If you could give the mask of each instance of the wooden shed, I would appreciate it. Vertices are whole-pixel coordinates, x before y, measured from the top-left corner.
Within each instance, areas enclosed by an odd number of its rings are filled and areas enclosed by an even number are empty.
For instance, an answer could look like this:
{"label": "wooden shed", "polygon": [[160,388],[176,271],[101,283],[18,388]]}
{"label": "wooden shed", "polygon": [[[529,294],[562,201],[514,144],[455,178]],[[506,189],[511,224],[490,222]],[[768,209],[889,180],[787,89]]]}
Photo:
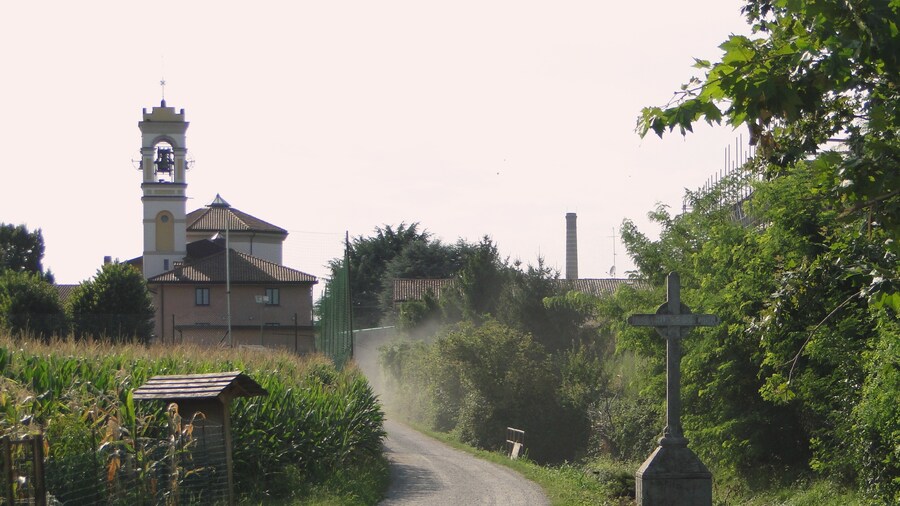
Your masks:
{"label": "wooden shed", "polygon": [[133,392],[133,400],[157,400],[177,404],[183,420],[191,420],[197,412],[203,415],[195,420],[195,426],[221,426],[224,442],[229,501],[233,499],[232,451],[230,419],[230,404],[232,400],[241,397],[266,396],[268,392],[248,376],[239,371],[217,373],[155,376]]}

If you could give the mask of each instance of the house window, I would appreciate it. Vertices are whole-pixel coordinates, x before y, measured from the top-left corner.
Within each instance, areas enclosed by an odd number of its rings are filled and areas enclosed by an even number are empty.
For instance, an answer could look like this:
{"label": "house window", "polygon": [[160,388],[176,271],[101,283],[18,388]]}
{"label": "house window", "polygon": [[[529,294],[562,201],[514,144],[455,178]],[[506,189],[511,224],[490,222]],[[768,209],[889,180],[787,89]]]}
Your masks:
{"label": "house window", "polygon": [[164,271],[168,271],[169,269],[169,259],[164,259],[163,262],[163,269]]}
{"label": "house window", "polygon": [[199,306],[209,306],[209,288],[195,288],[195,304]]}
{"label": "house window", "polygon": [[267,300],[266,305],[280,305],[279,288],[266,288],[266,294]]}

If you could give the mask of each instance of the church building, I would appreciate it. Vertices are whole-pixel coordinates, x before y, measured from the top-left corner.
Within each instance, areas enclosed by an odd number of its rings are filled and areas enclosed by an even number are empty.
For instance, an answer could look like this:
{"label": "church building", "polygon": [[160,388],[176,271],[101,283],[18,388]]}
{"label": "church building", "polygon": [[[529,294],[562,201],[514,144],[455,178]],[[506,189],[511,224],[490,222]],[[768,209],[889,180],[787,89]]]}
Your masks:
{"label": "church building", "polygon": [[286,230],[234,208],[218,194],[208,206],[186,213],[186,173],[189,168],[185,134],[188,127],[183,108],[177,112],[162,99],[160,106],[143,111],[143,119],[138,124],[142,138],[140,168],[142,175],[143,231],[143,255],[128,262],[142,270],[151,291],[156,312],[154,336],[157,342],[208,345],[253,346],[288,349],[300,353],[314,352],[313,309],[313,286],[317,281],[316,277],[283,265],[282,246],[288,234]]}

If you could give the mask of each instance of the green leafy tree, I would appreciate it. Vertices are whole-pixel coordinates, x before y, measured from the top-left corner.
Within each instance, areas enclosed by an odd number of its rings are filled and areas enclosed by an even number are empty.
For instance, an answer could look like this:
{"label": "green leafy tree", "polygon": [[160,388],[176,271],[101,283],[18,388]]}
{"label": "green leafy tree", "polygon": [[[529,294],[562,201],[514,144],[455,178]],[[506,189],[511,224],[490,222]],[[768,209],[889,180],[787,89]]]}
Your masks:
{"label": "green leafy tree", "polygon": [[[43,237],[40,229],[31,232],[23,225],[16,225],[0,223],[0,272],[10,270],[17,272],[28,272],[45,275],[42,264],[45,247]],[[46,276],[48,281],[53,282],[53,276],[48,272]]]}
{"label": "green leafy tree", "polygon": [[584,299],[594,300],[593,298],[574,292],[569,295],[564,292],[564,286],[558,282],[558,272],[545,266],[540,257],[535,265],[509,269],[505,284],[500,295],[496,319],[505,324],[530,334],[551,354],[580,347],[597,339],[595,329],[585,325],[595,307]]}
{"label": "green leafy tree", "polygon": [[[725,52],[719,62],[696,60],[696,67],[707,72],[703,78],[692,78],[666,107],[645,107],[637,125],[641,136],[651,130],[661,136],[668,130],[690,131],[696,120],[748,127],[751,144],[758,145],[759,160],[769,178],[787,174],[798,162],[811,160],[823,168],[828,180],[819,190],[826,192],[825,209],[834,210],[844,221],[864,220],[869,231],[883,229],[889,239],[900,236],[900,100],[900,39],[898,35],[899,3],[889,0],[747,0],[743,11],[752,27],[753,37],[733,35],[719,47]],[[900,287],[895,272],[873,272],[868,289],[874,301],[900,310]],[[885,247],[896,256],[900,251],[898,241],[889,241]]]}
{"label": "green leafy tree", "polygon": [[440,323],[442,319],[441,307],[434,293],[430,291],[424,295],[422,300],[413,300],[402,303],[399,308],[397,326],[400,329],[409,332],[417,331],[427,324],[432,323]]}
{"label": "green leafy tree", "polygon": [[[422,241],[413,241],[408,244],[392,259],[386,264],[383,276],[382,291],[380,295],[382,308],[382,313],[389,323],[392,318],[401,316],[395,314],[393,298],[393,280],[402,278],[425,279],[446,279],[451,278],[461,269],[465,259],[473,247],[461,239],[455,244],[445,244],[438,240],[428,239]],[[441,294],[432,294],[436,298]]]}
{"label": "green leafy tree", "polygon": [[[663,229],[658,240],[650,240],[628,222],[623,227],[623,240],[638,266],[661,288],[663,274],[674,269],[682,274],[683,300],[695,310],[718,314],[724,324],[712,329],[695,330],[684,342],[683,376],[684,424],[697,448],[724,467],[744,474],[776,469],[784,477],[811,469],[848,482],[865,479],[867,490],[882,489],[881,501],[895,493],[891,485],[898,474],[897,461],[867,458],[873,447],[889,448],[900,425],[894,410],[878,413],[883,404],[871,389],[861,391],[860,385],[892,385],[892,375],[880,363],[897,363],[888,343],[897,343],[897,334],[886,333],[897,316],[892,308],[874,303],[868,293],[871,273],[896,271],[897,259],[884,244],[888,241],[883,229],[868,230],[864,217],[848,223],[839,210],[828,208],[829,167],[814,162],[799,162],[773,180],[759,183],[745,207],[759,226],[747,226],[733,219],[730,207],[713,205],[724,197],[717,190],[694,198],[691,212],[673,217],[660,208],[653,215]],[[620,345],[654,357],[663,357],[662,340],[649,330],[619,329]],[[635,298],[626,313],[653,311],[645,299]]]}
{"label": "green leafy tree", "polygon": [[369,237],[359,236],[351,240],[349,255],[350,285],[353,308],[354,327],[365,328],[379,326],[384,313],[381,298],[386,286],[385,274],[388,264],[412,243],[427,243],[430,237],[428,232],[419,232],[417,222],[410,225],[402,223],[395,228],[389,225],[375,228],[375,234]]}
{"label": "green leafy tree", "polygon": [[[648,275],[654,279],[672,265],[688,271],[697,299],[725,315],[726,326],[703,333],[693,353],[686,356],[687,395],[699,404],[695,427],[712,427],[708,436],[730,437],[725,459],[747,465],[765,461],[765,453],[776,441],[757,431],[760,425],[784,426],[782,432],[792,436],[773,454],[793,461],[808,452],[812,469],[858,483],[882,502],[900,502],[900,459],[888,448],[896,448],[900,418],[882,399],[897,396],[897,391],[876,391],[896,387],[896,322],[900,306],[900,170],[900,92],[900,3],[890,0],[748,0],[742,9],[752,27],[752,36],[733,36],[720,46],[724,53],[718,62],[695,61],[705,76],[692,78],[667,106],[645,108],[638,122],[639,133],[689,130],[698,120],[747,127],[758,154],[751,167],[767,179],[751,198],[760,230],[742,230],[722,225],[702,229],[667,223],[668,237],[655,242],[631,233],[631,245],[643,254]],[[758,416],[721,400],[730,386]],[[759,379],[759,395],[753,395],[754,377]],[[676,238],[677,227],[689,232]]]}
{"label": "green leafy tree", "polygon": [[34,335],[48,341],[52,336],[66,333],[66,316],[57,292],[52,285],[39,274],[26,271],[8,270],[0,274],[0,327],[13,334]]}
{"label": "green leafy tree", "polygon": [[853,455],[858,461],[860,480],[875,496],[893,503],[900,503],[900,471],[900,454],[897,450],[900,446],[900,404],[896,401],[900,388],[900,348],[897,344],[900,333],[900,322],[896,318],[881,320],[877,329],[876,348],[867,351],[865,379],[862,385],[860,402],[854,409],[851,419],[854,424],[851,431],[851,438],[857,449]]}
{"label": "green leafy tree", "polygon": [[[529,435],[529,456],[547,462],[583,457],[590,439],[591,411],[605,389],[599,364],[611,351],[611,339],[598,345],[595,328],[587,323],[595,311],[596,299],[579,293],[563,293],[555,272],[539,260],[537,266],[510,265],[499,257],[497,246],[486,236],[479,245],[469,248],[453,284],[443,290],[439,302],[430,294],[421,301],[411,301],[401,305],[400,326],[414,335],[434,334],[434,339],[412,345],[396,344],[382,352],[382,361],[388,375],[393,378],[393,391],[388,403],[439,430],[451,431],[464,441],[486,448],[496,448],[498,431],[509,425],[524,428]],[[438,311],[443,312],[442,326],[423,328],[423,322],[435,322]]]}
{"label": "green leafy tree", "polygon": [[507,262],[500,257],[498,247],[490,237],[486,236],[467,253],[464,259],[462,268],[455,277],[456,282],[451,289],[445,289],[445,297],[441,299],[446,319],[453,322],[465,319],[480,323],[487,315],[495,315],[499,306],[499,300],[511,272]]}
{"label": "green leafy tree", "polygon": [[114,342],[147,341],[152,331],[154,312],[152,301],[147,285],[140,271],[128,264],[115,262],[104,265],[93,278],[84,282],[76,288],[71,296],[68,309],[73,323],[76,338],[106,339]]}
{"label": "green leafy tree", "polygon": [[402,278],[447,278],[451,277],[460,270],[468,253],[474,248],[463,240],[451,245],[443,243],[439,240],[432,240],[429,236],[428,240],[410,242],[386,266],[386,275],[389,279]]}

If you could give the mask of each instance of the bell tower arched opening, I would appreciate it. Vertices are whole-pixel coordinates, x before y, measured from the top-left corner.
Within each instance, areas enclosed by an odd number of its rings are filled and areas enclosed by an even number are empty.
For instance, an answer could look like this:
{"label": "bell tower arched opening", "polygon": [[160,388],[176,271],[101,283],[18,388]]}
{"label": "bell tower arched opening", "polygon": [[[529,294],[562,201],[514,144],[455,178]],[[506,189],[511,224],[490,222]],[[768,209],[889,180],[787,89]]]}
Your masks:
{"label": "bell tower arched opening", "polygon": [[175,164],[174,147],[167,142],[163,141],[154,146],[155,152],[155,158],[153,165],[154,174],[158,183],[170,183],[175,182]]}

